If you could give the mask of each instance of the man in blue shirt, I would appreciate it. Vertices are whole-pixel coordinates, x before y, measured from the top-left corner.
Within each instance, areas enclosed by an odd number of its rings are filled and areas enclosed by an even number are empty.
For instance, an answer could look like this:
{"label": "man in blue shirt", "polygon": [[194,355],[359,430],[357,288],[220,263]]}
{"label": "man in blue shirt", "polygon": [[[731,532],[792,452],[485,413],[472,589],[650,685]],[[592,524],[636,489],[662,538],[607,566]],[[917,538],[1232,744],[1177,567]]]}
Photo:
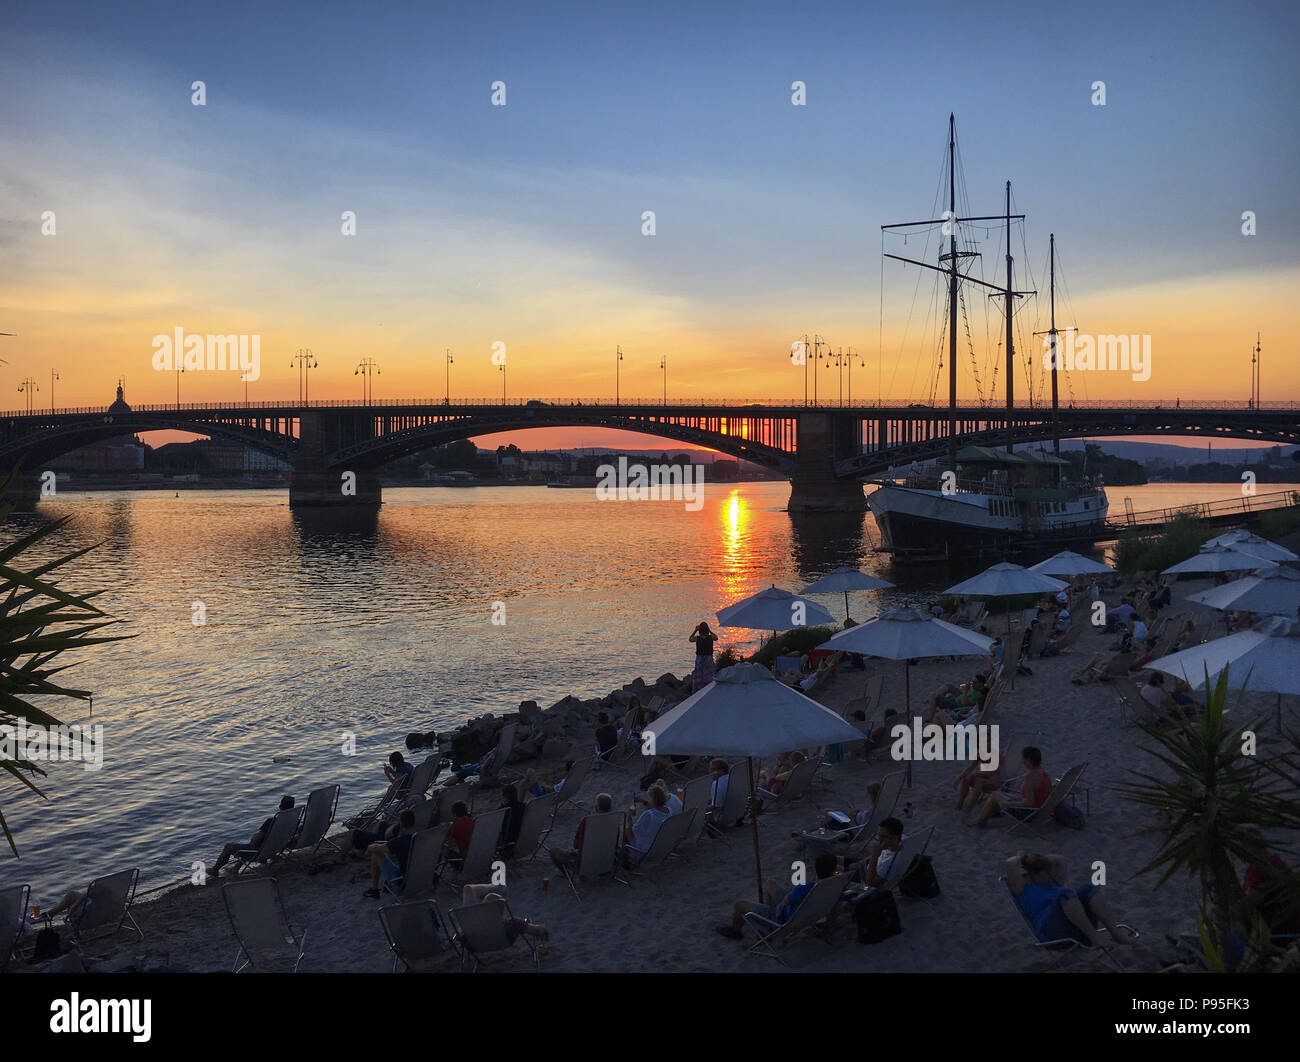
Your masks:
{"label": "man in blue shirt", "polygon": [[[793,886],[778,900],[777,893],[778,885],[770,883],[765,895],[766,904],[748,900],[739,900],[734,903],[731,923],[716,927],[718,933],[730,939],[743,939],[744,914],[753,911],[761,917],[780,924],[787,923],[814,886],[814,881]],[[816,858],[814,866],[817,881],[834,876],[837,865],[837,857],[831,852],[822,852]]]}

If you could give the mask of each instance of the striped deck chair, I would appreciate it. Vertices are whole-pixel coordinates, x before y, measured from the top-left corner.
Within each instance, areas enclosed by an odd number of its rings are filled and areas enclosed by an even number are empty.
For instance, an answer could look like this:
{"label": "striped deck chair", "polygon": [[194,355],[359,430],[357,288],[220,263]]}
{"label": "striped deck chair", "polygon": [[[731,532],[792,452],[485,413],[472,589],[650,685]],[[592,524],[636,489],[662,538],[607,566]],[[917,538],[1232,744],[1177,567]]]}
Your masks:
{"label": "striped deck chair", "polygon": [[394,904],[379,909],[378,916],[394,955],[393,972],[398,972],[399,966],[404,965],[407,972],[423,972],[438,968],[443,964],[448,955],[455,955],[459,960],[459,952],[436,904],[432,899],[406,903]]}
{"label": "striped deck chair", "polygon": [[5,970],[11,957],[17,955],[25,931],[30,897],[30,885],[23,884],[0,889],[0,972]]}
{"label": "striped deck chair", "polygon": [[[1035,947],[1043,950],[1052,955],[1054,964],[1058,969],[1071,955],[1093,953],[1095,957],[1106,963],[1118,972],[1125,972],[1122,966],[1115,962],[1108,948],[1098,948],[1091,944],[1082,942],[1072,937],[1058,938],[1046,941],[1040,940],[1035,927],[1029,916],[1020,905],[1006,877],[1000,875],[999,880],[1006,889],[1007,894],[1033,938]],[[1119,927],[1128,931],[1137,939],[1140,935],[1137,930],[1125,923],[1116,923]],[[1108,932],[1103,927],[1100,932]]]}
{"label": "striped deck chair", "polygon": [[295,807],[290,809],[278,811],[275,816],[260,845],[256,847],[249,846],[238,849],[233,855],[234,875],[237,876],[253,864],[269,862],[289,848],[294,838],[298,833],[303,814],[304,807]]}
{"label": "striped deck chair", "polygon": [[222,886],[223,898],[232,930],[239,945],[232,972],[238,973],[250,966],[264,970],[270,970],[282,965],[293,957],[291,972],[297,972],[304,952],[306,932],[302,926],[290,923],[284,908],[277,881],[273,876],[226,883]]}
{"label": "striped deck chair", "polygon": [[309,860],[314,858],[322,845],[327,845],[340,855],[344,854],[340,846],[325,836],[333,823],[340,791],[338,784],[313,790],[309,795],[302,816],[301,826],[296,837],[292,840],[288,848],[290,855],[306,851]]}
{"label": "striped deck chair", "polygon": [[837,874],[816,882],[787,922],[781,923],[765,918],[756,912],[745,912],[744,921],[758,934],[758,939],[750,948],[750,953],[774,958],[783,965],[787,965],[780,951],[800,934],[816,930],[819,924],[832,914],[850,880],[849,874]]}
{"label": "striped deck chair", "polygon": [[[1031,813],[1022,819],[1017,819],[1007,832],[1010,833],[1022,826],[1031,823],[1037,828],[1053,822],[1055,809],[1072,791],[1089,764],[1085,762],[1069,769],[1057,780],[1044,804],[1036,809],[1029,809]],[[1012,805],[1012,807],[1026,807],[1023,805]]]}

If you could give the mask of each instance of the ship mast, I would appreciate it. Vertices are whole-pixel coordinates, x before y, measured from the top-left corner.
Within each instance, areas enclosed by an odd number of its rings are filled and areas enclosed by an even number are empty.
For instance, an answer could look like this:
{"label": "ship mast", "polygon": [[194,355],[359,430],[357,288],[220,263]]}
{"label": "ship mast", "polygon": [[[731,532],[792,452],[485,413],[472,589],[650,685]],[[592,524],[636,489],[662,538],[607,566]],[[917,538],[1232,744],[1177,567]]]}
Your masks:
{"label": "ship mast", "polygon": [[881,226],[882,231],[910,227],[943,224],[949,228],[949,252],[939,254],[939,266],[891,254],[884,256],[946,274],[948,278],[949,350],[948,453],[950,468],[955,469],[957,449],[957,335],[958,281],[973,283],[999,291],[996,285],[963,274],[958,267],[962,258],[976,258],[979,252],[957,250],[957,225],[962,222],[1006,220],[1009,226],[1011,218],[1023,218],[1024,215],[1010,215],[1009,204],[1005,215],[960,218],[956,216],[955,185],[955,116],[950,112],[948,149],[949,207],[945,218]]}
{"label": "ship mast", "polygon": [[1006,330],[1005,342],[1006,346],[1006,453],[1011,454],[1014,448],[1014,378],[1013,369],[1014,347],[1013,335],[1014,299],[1035,293],[1013,291],[1013,258],[1011,254],[1011,220],[1025,215],[1011,215],[1011,183],[1008,179],[1005,186],[1006,257],[1006,287],[999,294],[1005,300]]}
{"label": "ship mast", "polygon": [[1045,332],[1035,333],[1035,335],[1050,335],[1052,402],[1052,429],[1053,451],[1058,457],[1060,452],[1059,400],[1058,385],[1058,339],[1059,331],[1055,323],[1055,247],[1054,234],[1049,235],[1050,312],[1050,328]]}

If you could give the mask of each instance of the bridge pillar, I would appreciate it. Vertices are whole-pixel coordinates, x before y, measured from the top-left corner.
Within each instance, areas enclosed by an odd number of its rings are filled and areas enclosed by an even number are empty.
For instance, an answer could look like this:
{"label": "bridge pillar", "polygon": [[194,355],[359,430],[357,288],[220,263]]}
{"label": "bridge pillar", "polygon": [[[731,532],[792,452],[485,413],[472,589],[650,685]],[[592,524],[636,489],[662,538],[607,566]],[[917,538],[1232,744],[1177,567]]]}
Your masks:
{"label": "bridge pillar", "polygon": [[382,506],[382,486],[375,470],[360,468],[325,469],[326,448],[320,413],[304,411],[300,417],[299,447],[290,486],[289,501],[291,509],[328,507],[361,510],[374,510]]}
{"label": "bridge pillar", "polygon": [[857,422],[854,416],[818,411],[800,413],[797,424],[797,452],[788,512],[800,514],[829,513],[866,513],[866,504],[862,486],[856,479],[836,477],[834,466],[835,458],[855,455],[859,446],[853,436],[854,426]]}

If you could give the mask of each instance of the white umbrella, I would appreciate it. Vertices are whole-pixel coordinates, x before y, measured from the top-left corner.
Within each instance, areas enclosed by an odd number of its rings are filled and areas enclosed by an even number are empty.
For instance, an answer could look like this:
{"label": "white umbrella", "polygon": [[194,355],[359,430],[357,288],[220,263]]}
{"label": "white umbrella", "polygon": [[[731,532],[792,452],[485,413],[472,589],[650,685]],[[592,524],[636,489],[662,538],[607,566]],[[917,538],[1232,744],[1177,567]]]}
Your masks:
{"label": "white umbrella", "polygon": [[1223,585],[1191,594],[1187,599],[1224,611],[1239,611],[1296,618],[1300,603],[1300,571],[1280,566],[1260,569],[1257,574],[1237,579]]}
{"label": "white umbrella", "polygon": [[[860,740],[863,734],[833,712],[776,679],[766,668],[754,663],[738,663],[719,672],[715,680],[661,716],[653,723],[653,747],[656,754],[746,756],[748,761],[751,808],[755,805],[754,778],[752,758],[773,755],[794,749]],[[763,884],[756,818],[751,812],[760,901]]]}
{"label": "white umbrella", "polygon": [[773,586],[768,589],[717,611],[719,626],[778,631],[835,622],[834,618],[822,605]]}
{"label": "white umbrella", "polygon": [[1247,571],[1262,568],[1275,567],[1275,562],[1259,556],[1240,552],[1234,548],[1223,546],[1215,546],[1203,550],[1194,556],[1165,569],[1162,574],[1214,574]]}
{"label": "white umbrella", "polygon": [[1300,556],[1289,549],[1244,529],[1238,528],[1210,540],[1202,546],[1202,550],[1219,546],[1224,546],[1275,561],[1298,560]]}
{"label": "white umbrella", "polygon": [[857,569],[841,567],[803,589],[803,594],[824,594],[843,591],[845,604],[846,620],[850,618],[848,611],[848,592],[889,588],[894,584],[867,574]]}
{"label": "white umbrella", "polygon": [[[911,609],[890,609],[874,619],[836,634],[819,648],[837,650],[885,659],[905,660],[905,705],[910,718],[910,660],[918,658],[956,656],[980,656],[989,654],[993,639]],[[911,763],[910,758],[907,765],[909,786],[911,778]]]}
{"label": "white umbrella", "polygon": [[1115,574],[1114,568],[1073,551],[1066,550],[1029,567],[1028,571],[1050,576],[1063,576],[1070,577],[1078,575],[1101,574]]}
{"label": "white umbrella", "polygon": [[1055,593],[1067,587],[1065,582],[1015,564],[1004,562],[992,566],[976,576],[948,588],[944,593],[968,596],[1002,597],[1028,594]]}
{"label": "white umbrella", "polygon": [[1193,690],[1204,689],[1207,681],[1214,683],[1225,668],[1229,671],[1228,687],[1245,692],[1272,692],[1278,694],[1278,725],[1281,730],[1281,694],[1300,694],[1300,621],[1271,616],[1247,631],[1242,631],[1180,651],[1150,663],[1148,667],[1184,679]]}

